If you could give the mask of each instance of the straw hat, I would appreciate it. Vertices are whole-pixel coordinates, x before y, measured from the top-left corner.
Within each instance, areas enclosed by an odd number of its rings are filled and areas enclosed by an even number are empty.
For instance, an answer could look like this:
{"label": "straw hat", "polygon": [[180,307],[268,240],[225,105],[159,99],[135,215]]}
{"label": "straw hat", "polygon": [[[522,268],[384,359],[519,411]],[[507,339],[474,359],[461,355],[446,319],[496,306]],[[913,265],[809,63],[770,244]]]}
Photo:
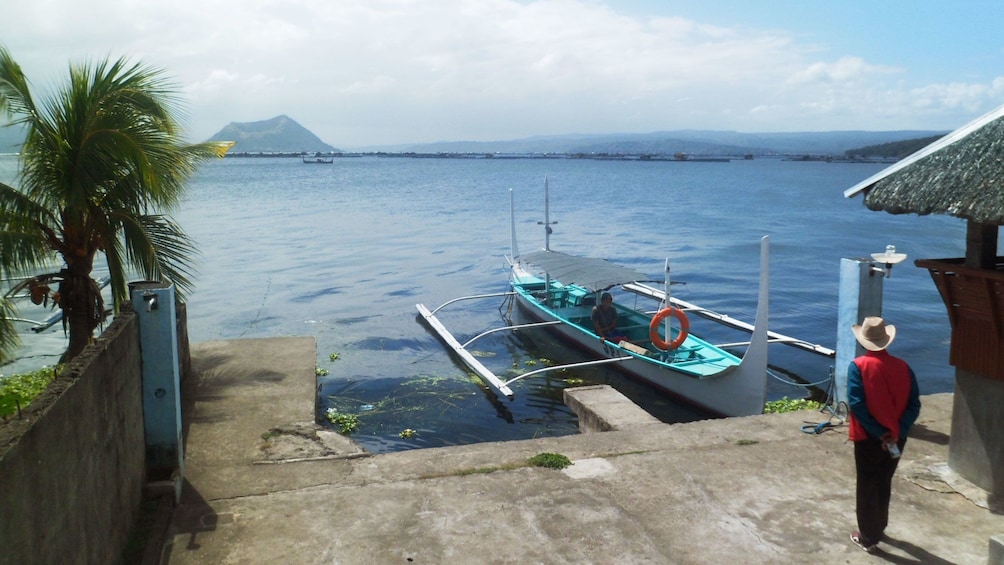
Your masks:
{"label": "straw hat", "polygon": [[853,325],[852,330],[857,340],[866,350],[873,351],[880,351],[888,347],[894,339],[896,334],[896,328],[892,325],[886,325],[882,317],[870,316],[864,319],[861,325]]}

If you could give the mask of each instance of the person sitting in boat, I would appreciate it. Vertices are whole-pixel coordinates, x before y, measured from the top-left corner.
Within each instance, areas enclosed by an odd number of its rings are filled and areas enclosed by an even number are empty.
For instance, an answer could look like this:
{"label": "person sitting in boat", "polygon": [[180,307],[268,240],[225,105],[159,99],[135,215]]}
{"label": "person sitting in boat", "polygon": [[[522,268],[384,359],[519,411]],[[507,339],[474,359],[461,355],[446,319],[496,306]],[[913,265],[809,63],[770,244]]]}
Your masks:
{"label": "person sitting in boat", "polygon": [[599,305],[592,308],[592,317],[596,334],[602,339],[617,343],[626,337],[616,332],[617,320],[618,316],[616,310],[613,306],[613,300],[612,295],[608,292],[604,292],[601,297],[601,301]]}

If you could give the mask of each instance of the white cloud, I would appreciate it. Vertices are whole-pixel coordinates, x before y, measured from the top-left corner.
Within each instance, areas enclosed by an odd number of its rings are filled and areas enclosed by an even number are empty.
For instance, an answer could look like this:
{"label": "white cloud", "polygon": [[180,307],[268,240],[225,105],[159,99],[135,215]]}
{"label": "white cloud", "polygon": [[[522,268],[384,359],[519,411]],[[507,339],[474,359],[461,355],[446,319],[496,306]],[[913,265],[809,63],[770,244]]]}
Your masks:
{"label": "white cloud", "polygon": [[794,74],[788,81],[792,84],[801,85],[819,83],[826,83],[851,85],[860,84],[876,75],[902,73],[903,69],[898,69],[869,64],[861,58],[846,56],[832,63],[816,62],[811,64],[805,69]]}
{"label": "white cloud", "polygon": [[638,131],[692,128],[762,131],[920,127],[934,119],[951,123],[955,116],[979,111],[1004,93],[1004,78],[991,83],[910,84],[908,69],[872,62],[857,54],[838,54],[826,61],[826,50],[784,31],[721,26],[677,17],[628,17],[604,2],[588,0],[341,0],[334,2],[295,0],[176,0],[169,2],[102,0],[92,5],[61,0],[6,5],[0,25],[0,38],[37,84],[64,77],[67,62],[123,55],[163,68],[184,87],[194,138],[205,138],[231,121],[255,121],[286,113],[336,146],[456,139],[497,139],[552,133]]}

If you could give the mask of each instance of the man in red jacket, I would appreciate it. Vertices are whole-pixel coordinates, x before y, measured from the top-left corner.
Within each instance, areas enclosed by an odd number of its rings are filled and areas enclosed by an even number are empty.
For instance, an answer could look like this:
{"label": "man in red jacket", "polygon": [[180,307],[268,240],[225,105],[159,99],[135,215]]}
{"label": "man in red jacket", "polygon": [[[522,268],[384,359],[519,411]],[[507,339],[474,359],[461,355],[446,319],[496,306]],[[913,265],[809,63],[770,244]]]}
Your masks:
{"label": "man in red jacket", "polygon": [[857,341],[867,350],[865,354],[852,361],[848,369],[849,439],[853,441],[857,475],[856,506],[858,530],[851,533],[851,541],[869,553],[875,550],[887,527],[892,480],[910,428],[918,417],[920,409],[919,391],[915,375],[906,362],[888,353],[886,349],[897,335],[895,326],[886,324],[881,317],[866,317],[861,325],[851,326]]}

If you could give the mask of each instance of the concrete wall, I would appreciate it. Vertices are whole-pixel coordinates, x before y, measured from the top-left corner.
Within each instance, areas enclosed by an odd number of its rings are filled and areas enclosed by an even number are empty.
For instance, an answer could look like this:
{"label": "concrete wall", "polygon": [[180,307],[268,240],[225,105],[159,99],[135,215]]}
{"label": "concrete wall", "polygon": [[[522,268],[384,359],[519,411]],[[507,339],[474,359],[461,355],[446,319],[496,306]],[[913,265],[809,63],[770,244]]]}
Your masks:
{"label": "concrete wall", "polygon": [[1004,435],[1000,431],[1004,426],[1004,381],[982,376],[957,368],[953,405],[951,440],[949,447],[949,466],[960,475],[974,484],[994,495],[1004,494]]}
{"label": "concrete wall", "polygon": [[145,454],[138,325],[134,312],[124,311],[54,382],[24,412],[24,418],[0,425],[0,563],[117,563],[139,511],[145,477]]}

